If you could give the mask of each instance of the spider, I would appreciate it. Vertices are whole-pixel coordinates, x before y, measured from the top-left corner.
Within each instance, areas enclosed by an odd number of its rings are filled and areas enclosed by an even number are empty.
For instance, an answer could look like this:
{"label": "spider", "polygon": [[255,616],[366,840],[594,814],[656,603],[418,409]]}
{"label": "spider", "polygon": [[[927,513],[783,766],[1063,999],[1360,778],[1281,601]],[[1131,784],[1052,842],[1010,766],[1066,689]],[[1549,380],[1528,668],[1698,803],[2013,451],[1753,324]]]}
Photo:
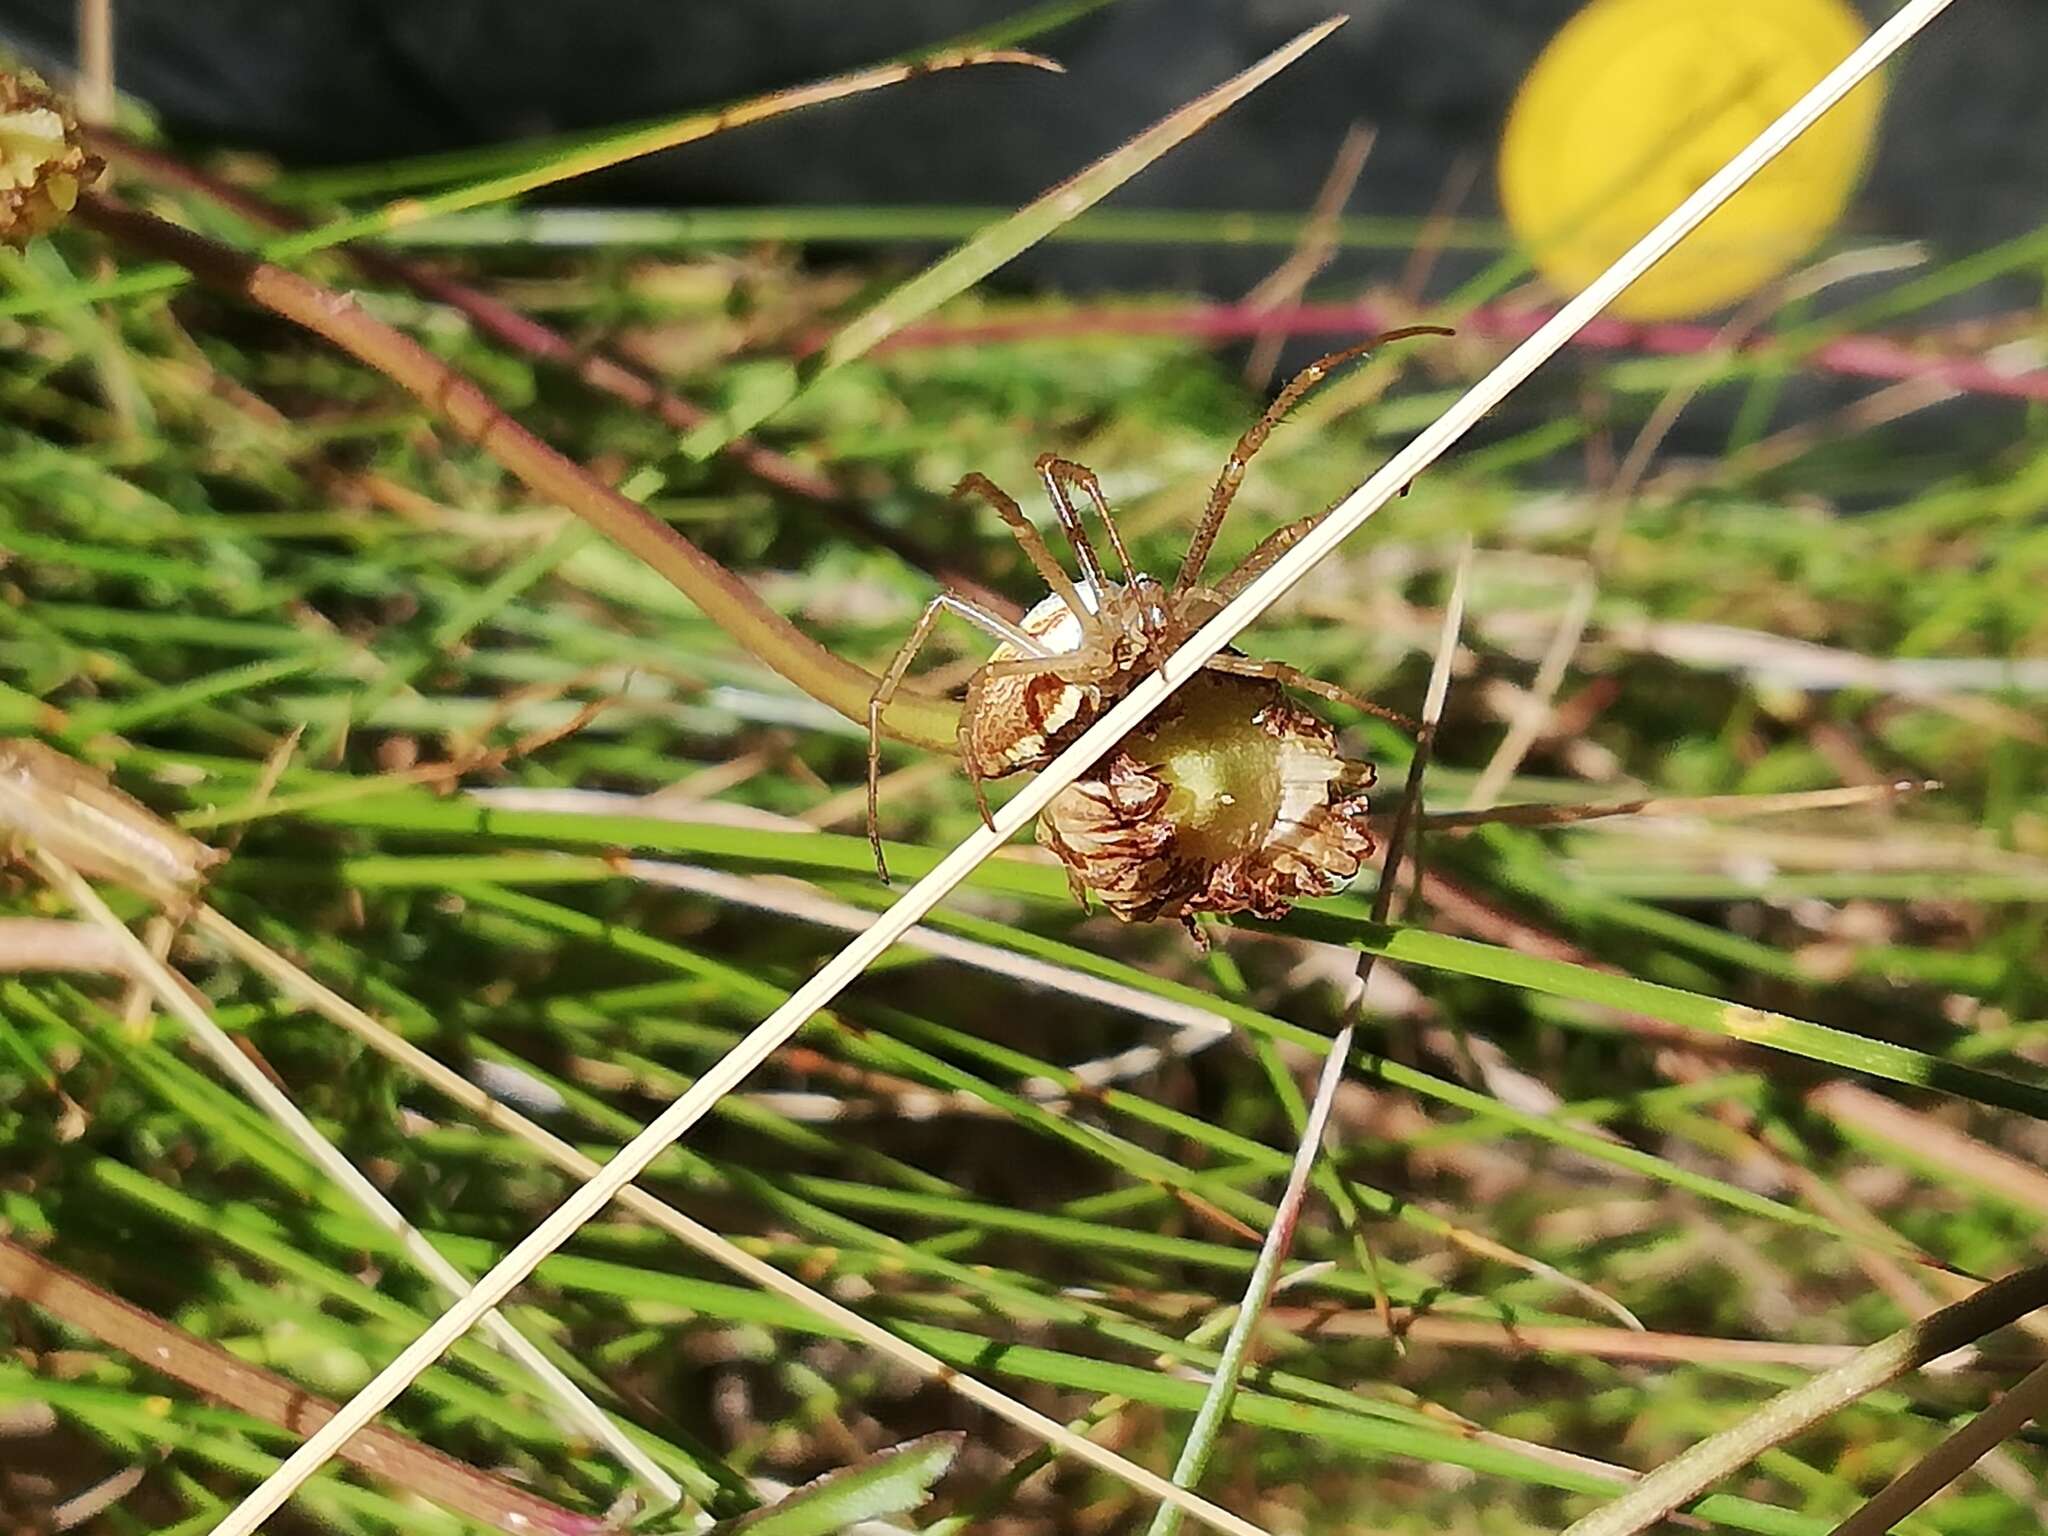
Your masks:
{"label": "spider", "polygon": [[[1423,325],[1395,330],[1320,358],[1297,374],[1237,442],[1210,492],[1204,513],[1171,586],[1135,567],[1095,473],[1051,452],[1037,458],[1037,471],[1078,566],[1079,580],[1070,577],[1016,501],[982,473],[968,473],[954,489],[954,498],[977,496],[994,507],[1048,588],[1048,595],[1015,622],[948,591],[932,597],[878,684],[868,707],[868,832],[880,877],[889,879],[877,825],[880,721],[940,615],[950,613],[991,635],[997,646],[967,684],[958,733],[959,753],[985,823],[991,818],[982,781],[1042,767],[1321,520],[1317,512],[1268,534],[1235,569],[1211,585],[1203,580],[1205,565],[1250,461],[1290,409],[1333,370],[1389,342],[1419,335],[1450,335],[1447,328]],[[1131,738],[1174,736],[1173,719],[1203,718],[1210,727],[1239,713],[1283,741],[1322,741],[1334,765],[1334,734],[1316,718],[1286,703],[1282,689],[1295,689],[1413,729],[1406,718],[1286,664],[1225,651],[1203,664],[1207,679],[1196,679]],[[1110,906],[1122,916],[1187,915],[1189,910],[1285,910],[1285,903],[1201,892],[1238,877],[1199,867],[1163,895],[1156,889]],[[1095,769],[1127,820],[1165,802],[1166,788],[1118,782],[1121,753]],[[1083,523],[1076,492],[1092,506],[1114,555],[1118,580],[1106,570]],[[1341,776],[1352,786],[1371,783],[1370,765],[1342,764],[1316,776],[1318,790]],[[1068,864],[1078,892],[1098,886],[1058,838],[1048,841]],[[1369,851],[1360,795],[1350,852]],[[1270,838],[1283,795],[1274,797],[1261,835]],[[1152,757],[1187,746],[1153,743]]]}

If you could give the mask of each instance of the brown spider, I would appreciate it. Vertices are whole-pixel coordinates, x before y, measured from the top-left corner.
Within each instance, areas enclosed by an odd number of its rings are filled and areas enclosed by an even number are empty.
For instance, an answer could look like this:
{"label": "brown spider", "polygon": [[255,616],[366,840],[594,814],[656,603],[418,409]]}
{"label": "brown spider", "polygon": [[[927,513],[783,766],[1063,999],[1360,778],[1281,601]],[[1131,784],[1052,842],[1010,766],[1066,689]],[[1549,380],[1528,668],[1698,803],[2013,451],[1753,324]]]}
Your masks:
{"label": "brown spider", "polygon": [[[1277,915],[1292,899],[1348,881],[1372,845],[1363,828],[1363,789],[1373,781],[1372,767],[1338,760],[1330,727],[1284,698],[1293,688],[1407,726],[1405,718],[1290,666],[1229,651],[1206,661],[1204,670],[1084,779],[1047,806],[1038,834],[1067,864],[1078,893],[1089,890],[1125,918],[1248,910]],[[1204,566],[1250,461],[1288,411],[1333,369],[1392,340],[1451,331],[1414,325],[1322,357],[1297,374],[1237,442],[1210,494],[1203,517],[1170,588],[1135,567],[1094,472],[1048,452],[1035,463],[1080,571],[1072,580],[1015,501],[979,472],[962,478],[953,495],[977,494],[995,508],[1050,591],[1016,623],[949,592],[932,598],[868,703],[868,830],[880,875],[889,878],[877,827],[880,721],[939,615],[952,612],[999,642],[968,683],[959,725],[959,750],[985,822],[990,818],[982,780],[1042,767],[1320,520],[1320,512],[1288,523],[1260,542],[1240,565],[1213,585],[1203,582]],[[1073,498],[1076,488],[1091,502],[1116,560],[1120,582],[1105,571]]]}

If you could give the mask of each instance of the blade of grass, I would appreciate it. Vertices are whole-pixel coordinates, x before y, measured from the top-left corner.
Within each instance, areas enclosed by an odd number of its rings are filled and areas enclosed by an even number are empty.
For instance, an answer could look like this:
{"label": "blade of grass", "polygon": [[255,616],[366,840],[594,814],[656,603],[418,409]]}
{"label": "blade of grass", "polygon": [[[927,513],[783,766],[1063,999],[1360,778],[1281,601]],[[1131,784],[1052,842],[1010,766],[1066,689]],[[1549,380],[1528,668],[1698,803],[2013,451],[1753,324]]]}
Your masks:
{"label": "blade of grass", "polygon": [[830,1536],[866,1523],[910,1514],[929,1500],[932,1486],[949,1470],[965,1438],[960,1432],[940,1432],[870,1454],[851,1465],[814,1480],[774,1504],[714,1528],[706,1536]]}
{"label": "blade of grass", "polygon": [[[549,140],[525,140],[358,166],[286,175],[279,184],[298,200],[335,199],[445,184],[462,178],[514,171],[530,165],[536,153],[546,156],[566,155],[712,114],[693,113],[682,119],[663,118],[637,124],[576,133]],[[894,59],[880,61],[857,74],[906,69],[913,75],[940,66],[949,58],[997,53],[1039,36],[1115,0],[1048,0],[1041,4]],[[822,89],[830,81],[796,89]],[[1034,55],[1024,62],[1046,63]]]}
{"label": "blade of grass", "polygon": [[[768,244],[899,244],[909,241],[962,241],[1015,211],[995,206],[877,205],[848,207],[797,205],[777,207],[663,209],[524,208],[462,214],[392,231],[384,243],[399,247],[500,249],[522,245],[559,249],[671,249]],[[1044,238],[1051,243],[1286,248],[1299,243],[1307,221],[1300,215],[1249,210],[1097,209],[1052,230]],[[1329,229],[1333,242],[1348,248],[1400,251],[1410,250],[1424,226],[1423,220],[1385,216],[1346,216]],[[1495,225],[1467,221],[1444,233],[1447,249],[1498,251],[1506,235]],[[1345,330],[1378,331],[1392,326],[1346,320]]]}
{"label": "blade of grass", "polygon": [[[1498,981],[1529,990],[1642,1014],[1706,1033],[1791,1053],[1818,1062],[1902,1084],[1930,1088],[2041,1118],[2048,1118],[2048,1088],[1961,1065],[1912,1048],[1630,977],[1415,929],[1382,929],[1359,925],[1351,941],[1386,958]],[[1343,926],[1322,912],[1296,920],[1295,931],[1334,939]]]}

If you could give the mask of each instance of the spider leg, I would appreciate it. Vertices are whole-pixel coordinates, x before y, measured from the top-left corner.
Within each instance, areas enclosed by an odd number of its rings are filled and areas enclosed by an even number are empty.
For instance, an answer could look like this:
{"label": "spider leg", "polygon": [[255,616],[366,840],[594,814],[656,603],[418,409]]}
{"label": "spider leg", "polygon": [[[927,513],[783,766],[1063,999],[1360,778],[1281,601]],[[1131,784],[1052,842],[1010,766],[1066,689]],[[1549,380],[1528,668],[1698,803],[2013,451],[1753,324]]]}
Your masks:
{"label": "spider leg", "polygon": [[1317,513],[1304,516],[1275,530],[1259,543],[1239,565],[1218,582],[1214,590],[1219,599],[1227,603],[1268,568],[1289,548],[1318,524],[1327,513]]}
{"label": "spider leg", "polygon": [[1233,675],[1267,679],[1389,722],[1413,735],[1419,728],[1417,723],[1407,717],[1354,694],[1338,686],[1311,676],[1288,664],[1264,659],[1218,655],[1203,664],[1205,669]]}
{"label": "spider leg", "polygon": [[1099,582],[1103,580],[1102,569],[1066,487],[1077,486],[1090,498],[1117,558],[1127,586],[1135,586],[1139,576],[1094,472],[1081,464],[1049,453],[1040,456],[1035,464],[1060,515],[1062,525],[1068,532],[1084,569]]}
{"label": "spider leg", "polygon": [[1026,660],[1046,658],[1042,645],[1005,620],[951,594],[942,592],[927,603],[912,631],[899,650],[869,700],[867,715],[868,737],[867,768],[867,831],[879,875],[885,884],[890,881],[878,829],[879,792],[880,721],[899,688],[912,661],[924,645],[937,618],[944,613],[953,614],[1027,653]]}
{"label": "spider leg", "polygon": [[1177,596],[1195,587],[1249,463],[1287,413],[1334,369],[1387,343],[1418,335],[1451,335],[1450,329],[1436,326],[1412,326],[1384,333],[1357,345],[1325,355],[1301,370],[1279,393],[1258,420],[1239,439],[1216,480],[1203,516],[1171,590]]}
{"label": "spider leg", "polygon": [[984,788],[984,779],[971,757],[963,749],[962,758],[963,766],[969,781],[980,817],[985,827],[993,831],[993,819]]}
{"label": "spider leg", "polygon": [[[972,472],[962,478],[951,493],[955,499],[971,494],[980,496],[998,513],[1050,591],[1059,596],[1086,634],[1097,633],[1100,627],[1092,609],[1084,602],[1074,584],[1055,559],[1040,533],[1024,515],[1018,503],[984,474]],[[1099,565],[1093,573],[1099,579]],[[1084,561],[1084,574],[1090,574]]]}
{"label": "spider leg", "polygon": [[[1029,656],[992,661],[984,665],[980,675],[985,679],[1017,675],[1034,675],[1047,672],[1062,676],[1064,681],[1085,681],[1088,673],[1099,673],[1105,668],[1101,656],[1085,647],[1081,651]],[[1065,677],[1068,672],[1084,674],[1078,677]]]}

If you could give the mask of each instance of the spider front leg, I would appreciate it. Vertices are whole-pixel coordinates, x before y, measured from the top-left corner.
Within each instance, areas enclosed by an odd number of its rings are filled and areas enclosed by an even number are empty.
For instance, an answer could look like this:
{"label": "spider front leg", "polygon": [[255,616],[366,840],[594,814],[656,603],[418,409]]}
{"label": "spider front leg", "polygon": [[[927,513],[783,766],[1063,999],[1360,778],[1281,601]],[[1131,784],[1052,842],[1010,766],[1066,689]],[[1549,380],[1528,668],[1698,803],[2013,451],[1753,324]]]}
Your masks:
{"label": "spider front leg", "polygon": [[1066,487],[1076,485],[1090,498],[1118,560],[1126,585],[1134,587],[1139,577],[1095,473],[1083,465],[1048,452],[1037,459],[1036,466],[1084,569],[1099,583],[1103,580],[1102,568]]}
{"label": "spider front leg", "polygon": [[1193,589],[1200,581],[1206,561],[1251,460],[1287,413],[1311,390],[1337,368],[1390,342],[1421,335],[1453,335],[1449,328],[1423,324],[1385,332],[1355,346],[1328,354],[1307,365],[1282,389],[1259,419],[1240,437],[1213,486],[1205,512],[1174,582],[1173,592],[1176,597]]}
{"label": "spider front leg", "polygon": [[1417,722],[1340,687],[1309,675],[1286,663],[1263,659],[1218,655],[1203,663],[1204,669],[1233,675],[1265,679],[1345,706],[1391,723],[1412,736],[1420,730]]}
{"label": "spider front leg", "polygon": [[1241,563],[1216,584],[1214,590],[1218,599],[1226,603],[1232,599],[1321,521],[1324,512],[1304,516],[1275,530],[1260,542]]}
{"label": "spider front leg", "polygon": [[[951,495],[957,499],[969,494],[979,495],[998,513],[1050,591],[1059,596],[1085,634],[1095,634],[1100,627],[1093,610],[1083,599],[1064,569],[1060,566],[1035,526],[1026,518],[1017,502],[985,475],[971,471],[957,483]],[[1095,566],[1092,574],[1099,579],[1099,565]],[[1086,561],[1083,574],[1091,574]]]}
{"label": "spider front leg", "polygon": [[[1046,653],[1040,643],[1008,621],[954,595],[942,592],[927,603],[912,631],[899,650],[869,700],[867,715],[868,737],[867,770],[867,831],[879,876],[885,884],[890,881],[878,827],[879,798],[880,723],[914,659],[926,641],[937,618],[943,613],[952,613],[1029,657],[1043,657]],[[982,795],[976,782],[977,799]]]}
{"label": "spider front leg", "polygon": [[[1306,515],[1282,526],[1263,538],[1241,563],[1215,584],[1213,591],[1221,602],[1229,602],[1275,563],[1283,554],[1322,521],[1327,512]],[[1403,486],[1399,494],[1405,497],[1412,488],[1412,481]]]}

